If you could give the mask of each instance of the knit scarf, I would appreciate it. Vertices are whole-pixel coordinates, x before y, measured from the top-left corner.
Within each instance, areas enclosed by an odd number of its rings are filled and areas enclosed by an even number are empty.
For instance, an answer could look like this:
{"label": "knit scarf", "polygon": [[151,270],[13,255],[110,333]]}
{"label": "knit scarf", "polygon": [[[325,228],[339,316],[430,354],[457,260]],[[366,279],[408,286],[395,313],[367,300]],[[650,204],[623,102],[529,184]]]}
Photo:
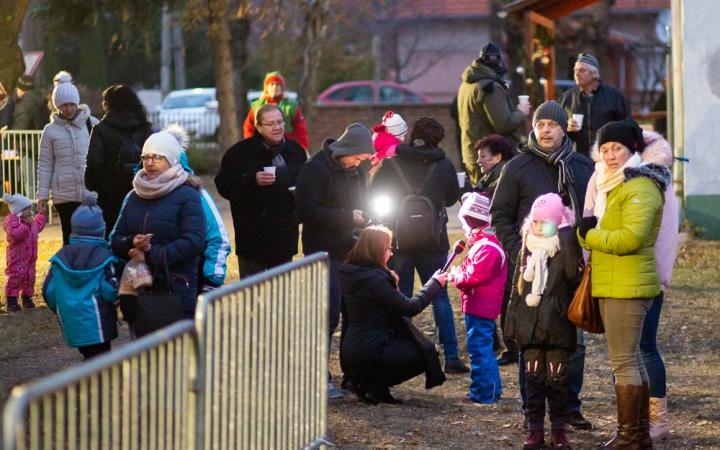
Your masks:
{"label": "knit scarf", "polygon": [[629,167],[637,167],[642,163],[639,153],[634,153],[624,165],[618,170],[614,172],[609,172],[603,162],[597,163],[598,176],[596,180],[598,193],[595,201],[594,210],[594,214],[597,218],[599,223],[606,210],[608,194],[616,187],[625,181],[625,169]]}
{"label": "knit scarf", "polygon": [[547,263],[549,258],[553,257],[560,249],[560,242],[557,234],[551,237],[538,237],[532,234],[528,233],[526,237],[526,244],[527,248],[532,254],[528,261],[527,266],[523,274],[523,279],[528,282],[532,282],[532,288],[531,293],[526,296],[526,302],[529,307],[537,307],[540,303],[542,295],[545,289],[548,277],[548,268]]}
{"label": "knit scarf", "polygon": [[558,191],[561,195],[566,194],[570,199],[571,203],[571,207],[575,215],[576,223],[579,223],[582,213],[582,207],[578,200],[574,185],[575,180],[573,172],[569,164],[574,152],[572,143],[568,137],[564,135],[560,149],[553,152],[549,152],[541,147],[538,143],[534,134],[531,131],[527,144],[519,149],[521,153],[531,154],[545,161],[552,166],[557,167],[559,172],[558,183]]}
{"label": "knit scarf", "polygon": [[159,198],[171,192],[185,183],[190,174],[179,164],[170,168],[153,180],[148,179],[144,168],[138,171],[133,181],[133,187],[138,196],[145,199],[154,199]]}

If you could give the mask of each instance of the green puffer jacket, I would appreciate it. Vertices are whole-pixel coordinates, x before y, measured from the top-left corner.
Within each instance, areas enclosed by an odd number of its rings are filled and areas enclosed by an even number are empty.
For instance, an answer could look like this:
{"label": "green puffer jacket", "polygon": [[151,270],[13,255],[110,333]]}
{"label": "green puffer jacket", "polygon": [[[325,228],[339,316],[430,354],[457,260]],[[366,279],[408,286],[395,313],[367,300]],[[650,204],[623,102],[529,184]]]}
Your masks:
{"label": "green puffer jacket", "polygon": [[625,182],[614,189],[608,194],[606,211],[599,223],[599,228],[589,230],[585,239],[579,238],[581,246],[592,251],[592,286],[593,296],[598,298],[645,299],[653,298],[661,293],[659,276],[656,267],[654,248],[661,225],[665,189],[672,179],[668,168],[654,164],[648,164],[638,167],[625,169]]}

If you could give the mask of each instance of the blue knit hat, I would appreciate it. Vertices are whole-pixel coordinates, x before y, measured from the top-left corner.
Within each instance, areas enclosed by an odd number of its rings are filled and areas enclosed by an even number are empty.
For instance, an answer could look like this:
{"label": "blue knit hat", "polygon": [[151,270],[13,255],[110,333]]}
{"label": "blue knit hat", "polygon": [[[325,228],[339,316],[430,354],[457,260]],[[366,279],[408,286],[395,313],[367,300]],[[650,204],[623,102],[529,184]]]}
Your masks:
{"label": "blue knit hat", "polygon": [[95,195],[91,194],[86,194],[82,200],[82,204],[76,209],[71,218],[72,233],[79,236],[87,236],[104,238],[105,230],[105,225],[101,208],[97,206],[97,200]]}

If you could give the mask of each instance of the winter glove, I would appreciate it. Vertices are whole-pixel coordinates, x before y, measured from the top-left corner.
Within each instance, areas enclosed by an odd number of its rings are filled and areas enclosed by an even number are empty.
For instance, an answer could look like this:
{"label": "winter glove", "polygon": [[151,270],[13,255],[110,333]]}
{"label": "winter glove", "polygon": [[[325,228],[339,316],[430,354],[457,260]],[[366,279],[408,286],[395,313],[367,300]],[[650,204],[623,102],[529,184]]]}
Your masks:
{"label": "winter glove", "polygon": [[596,227],[598,222],[597,217],[593,216],[589,216],[591,217],[586,217],[582,218],[578,226],[578,234],[582,239],[586,239],[587,233],[592,229]]}

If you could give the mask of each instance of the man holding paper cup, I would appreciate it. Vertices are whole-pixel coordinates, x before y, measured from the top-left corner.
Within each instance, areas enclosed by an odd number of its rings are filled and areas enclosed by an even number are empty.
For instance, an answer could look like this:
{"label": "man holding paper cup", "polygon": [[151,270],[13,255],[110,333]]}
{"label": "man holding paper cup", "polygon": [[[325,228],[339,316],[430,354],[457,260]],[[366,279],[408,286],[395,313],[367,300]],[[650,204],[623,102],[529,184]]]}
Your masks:
{"label": "man holding paper cup", "polygon": [[619,121],[632,116],[628,101],[620,90],[601,81],[599,74],[599,61],[593,56],[586,53],[580,53],[574,67],[574,78],[577,85],[564,93],[560,103],[565,110],[568,118],[567,134],[575,146],[575,151],[590,158],[590,150],[595,141],[595,136],[600,128],[610,122]]}
{"label": "man holding paper cup", "polygon": [[499,134],[509,140],[513,150],[523,141],[523,128],[531,107],[527,98],[520,99],[520,103],[516,106],[502,77],[508,72],[503,60],[500,47],[491,42],[481,50],[478,58],[467,67],[462,75],[463,82],[458,90],[458,109],[463,161],[466,167],[470,181],[475,186],[482,175],[478,162],[478,153],[474,145],[481,139],[492,134]]}
{"label": "man holding paper cup", "polygon": [[301,167],[307,159],[306,151],[295,141],[285,137],[284,114],[275,104],[264,104],[255,113],[255,128],[252,136],[237,143],[228,149],[223,157],[220,171],[214,180],[219,194],[230,201],[236,240],[235,244],[241,279],[290,261],[298,250],[298,224],[295,218],[294,195],[289,189],[295,186]]}

